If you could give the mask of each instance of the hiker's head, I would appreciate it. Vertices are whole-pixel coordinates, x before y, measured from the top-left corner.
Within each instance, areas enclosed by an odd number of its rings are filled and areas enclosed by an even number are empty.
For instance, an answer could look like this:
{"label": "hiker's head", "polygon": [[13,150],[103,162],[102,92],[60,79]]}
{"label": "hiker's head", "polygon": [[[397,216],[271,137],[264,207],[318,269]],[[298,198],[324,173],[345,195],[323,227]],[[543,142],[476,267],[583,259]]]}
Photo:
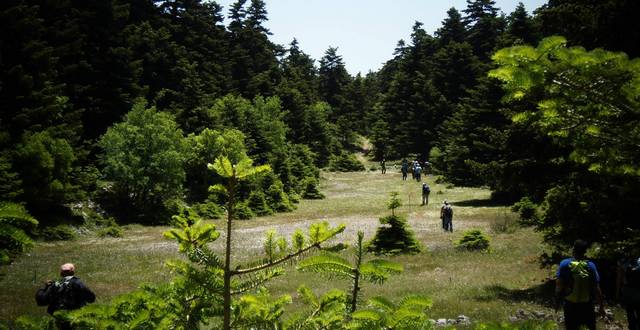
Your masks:
{"label": "hiker's head", "polygon": [[445,200],[442,202],[446,205],[448,205],[449,204],[447,200]]}
{"label": "hiker's head", "polygon": [[589,245],[586,241],[578,239],[574,242],[573,249],[573,256],[576,258],[581,258],[585,257],[586,252]]}
{"label": "hiker's head", "polygon": [[71,276],[75,274],[75,267],[74,265],[70,263],[65,263],[67,264],[63,264],[60,268],[60,275],[64,277],[67,276]]}

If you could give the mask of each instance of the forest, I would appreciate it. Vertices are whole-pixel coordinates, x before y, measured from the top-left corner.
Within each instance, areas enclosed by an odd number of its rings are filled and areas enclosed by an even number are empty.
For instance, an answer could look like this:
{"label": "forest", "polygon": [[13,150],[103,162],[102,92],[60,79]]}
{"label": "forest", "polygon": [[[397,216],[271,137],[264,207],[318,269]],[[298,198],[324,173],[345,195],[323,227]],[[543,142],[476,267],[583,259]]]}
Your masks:
{"label": "forest", "polygon": [[[412,26],[410,40],[398,40],[393,57],[378,71],[350,76],[338,49],[329,45],[323,57],[315,60],[303,52],[294,38],[288,45],[273,44],[265,24],[269,18],[264,0],[239,0],[226,9],[214,1],[188,0],[64,0],[1,0],[0,5],[0,264],[9,265],[37,242],[72,238],[79,226],[117,237],[125,224],[176,226],[171,235],[186,257],[174,270],[189,279],[204,281],[226,293],[200,292],[190,283],[170,295],[202,295],[201,305],[180,307],[192,320],[180,320],[182,328],[192,328],[210,318],[238,318],[248,322],[250,301],[243,300],[236,315],[229,315],[231,270],[228,261],[212,263],[207,245],[218,237],[196,218],[213,219],[221,231],[233,219],[249,219],[294,211],[303,200],[323,199],[322,173],[367,171],[369,165],[357,156],[365,151],[368,162],[399,162],[403,159],[427,161],[439,184],[490,189],[490,202],[512,206],[519,214],[521,223],[540,233],[547,247],[539,257],[540,264],[556,263],[578,237],[594,244],[592,258],[611,261],[626,255],[640,255],[640,225],[635,209],[640,197],[640,25],[634,13],[640,13],[640,2],[629,0],[550,0],[540,8],[525,8],[521,2],[512,13],[503,13],[492,0],[467,0],[467,8],[450,8],[436,32],[429,34],[418,21]],[[295,251],[267,258],[267,264],[309,253],[345,229],[318,225],[307,234],[295,233]],[[383,282],[394,267],[381,262],[372,266],[371,281]],[[241,291],[251,289],[277,275],[275,271],[255,276]],[[210,266],[225,273],[208,282],[202,278]],[[329,306],[343,297],[315,297],[307,299]],[[150,310],[148,320],[167,322]],[[141,295],[129,299],[141,301],[152,298]],[[269,301],[259,292],[255,301]],[[363,150],[362,140],[368,141],[371,147]],[[273,236],[272,255],[278,244]],[[355,312],[355,298],[348,304]]]}

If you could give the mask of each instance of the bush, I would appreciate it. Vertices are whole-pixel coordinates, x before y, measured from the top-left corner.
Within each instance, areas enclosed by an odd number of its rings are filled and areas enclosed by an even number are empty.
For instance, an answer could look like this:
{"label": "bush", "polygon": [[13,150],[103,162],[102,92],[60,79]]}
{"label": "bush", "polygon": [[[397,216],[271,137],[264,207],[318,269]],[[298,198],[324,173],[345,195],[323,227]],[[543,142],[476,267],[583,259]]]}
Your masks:
{"label": "bush", "polygon": [[356,158],[354,154],[350,154],[345,152],[343,152],[337,155],[330,157],[329,168],[330,171],[346,172],[359,171],[365,171],[365,166]]}
{"label": "bush", "polygon": [[318,188],[318,184],[317,180],[313,177],[308,177],[303,180],[302,185],[302,197],[306,199],[323,199],[325,196],[320,192]]}
{"label": "bush", "polygon": [[490,239],[486,236],[480,230],[474,229],[475,230],[466,231],[463,236],[456,244],[457,248],[464,249],[472,251],[481,251],[488,250],[490,245]]}
{"label": "bush", "polygon": [[286,194],[283,189],[283,185],[280,181],[276,181],[266,190],[266,199],[268,204],[270,208],[278,212],[288,212],[294,210],[295,206],[291,202]]}
{"label": "bush", "polygon": [[208,202],[193,204],[191,207],[200,217],[210,219],[219,219],[223,217],[224,211],[222,207],[214,202],[208,201]]}
{"label": "bush", "polygon": [[528,225],[532,225],[539,221],[538,209],[537,205],[531,201],[528,197],[523,197],[520,201],[514,204],[511,208],[512,211],[518,213],[520,217],[521,223]]}
{"label": "bush", "polygon": [[391,215],[379,219],[380,223],[384,225],[378,228],[374,238],[368,243],[367,250],[376,254],[389,254],[394,255],[407,253],[412,254],[420,252],[421,248],[419,243],[415,238],[414,234],[411,230],[407,228],[408,224],[405,218],[397,215]]}
{"label": "bush", "polygon": [[269,215],[273,214],[273,210],[269,206],[263,192],[258,190],[255,190],[250,193],[248,200],[248,207],[258,216],[262,216]]}
{"label": "bush", "polygon": [[237,203],[235,206],[235,218],[243,220],[247,220],[255,217],[255,214],[248,205],[246,201],[241,203]]}
{"label": "bush", "polygon": [[113,237],[117,238],[118,237],[122,237],[122,231],[121,227],[117,226],[108,226],[110,227],[106,227],[102,228],[95,233],[99,237]]}
{"label": "bush", "polygon": [[63,241],[72,240],[76,238],[76,232],[72,226],[66,225],[57,225],[59,226],[49,227],[45,228],[40,231],[40,235],[44,240],[49,241]]}
{"label": "bush", "polygon": [[414,234],[409,228],[405,218],[395,214],[395,209],[401,206],[402,204],[398,197],[398,192],[392,192],[386,207],[393,213],[388,216],[378,219],[383,226],[378,228],[375,237],[368,243],[367,250],[376,254],[387,254],[416,253],[420,252],[421,248],[419,243],[415,238]]}

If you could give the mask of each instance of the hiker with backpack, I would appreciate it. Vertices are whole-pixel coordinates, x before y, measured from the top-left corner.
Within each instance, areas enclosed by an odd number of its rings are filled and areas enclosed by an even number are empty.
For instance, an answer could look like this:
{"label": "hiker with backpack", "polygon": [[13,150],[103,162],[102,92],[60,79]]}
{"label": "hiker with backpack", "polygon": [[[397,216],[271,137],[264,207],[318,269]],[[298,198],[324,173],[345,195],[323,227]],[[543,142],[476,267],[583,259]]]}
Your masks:
{"label": "hiker with backpack", "polygon": [[596,315],[594,311],[594,303],[597,302],[599,306],[599,312],[603,317],[605,313],[602,293],[599,285],[600,279],[596,266],[592,261],[587,260],[585,255],[588,247],[588,243],[582,240],[576,240],[573,246],[573,257],[564,259],[560,263],[556,274],[557,278],[555,291],[557,297],[563,305],[565,326],[569,330],[578,329],[582,326],[586,326],[589,329],[596,330]]}
{"label": "hiker with backpack", "polygon": [[[43,288],[39,289],[36,294],[36,301],[39,306],[43,306],[48,305],[47,312],[52,315],[59,310],[75,310],[95,301],[95,295],[79,278],[75,276],[75,266],[69,262],[61,266],[60,271],[61,280],[55,281],[48,281]],[[59,324],[60,329],[66,329],[71,328],[69,324],[64,322]]]}
{"label": "hiker with backpack", "polygon": [[443,205],[441,209],[440,217],[442,221],[442,226],[445,231],[453,232],[452,231],[452,224],[453,210],[450,204],[445,200],[444,202],[443,200]]}
{"label": "hiker with backpack", "polygon": [[628,260],[624,260],[619,263],[616,289],[616,296],[622,303],[625,308],[627,316],[628,326],[629,330],[639,330],[640,314],[640,258]]}
{"label": "hiker with backpack", "polygon": [[422,187],[422,204],[420,205],[428,205],[428,198],[430,193],[430,189],[429,185],[425,182],[423,182]]}

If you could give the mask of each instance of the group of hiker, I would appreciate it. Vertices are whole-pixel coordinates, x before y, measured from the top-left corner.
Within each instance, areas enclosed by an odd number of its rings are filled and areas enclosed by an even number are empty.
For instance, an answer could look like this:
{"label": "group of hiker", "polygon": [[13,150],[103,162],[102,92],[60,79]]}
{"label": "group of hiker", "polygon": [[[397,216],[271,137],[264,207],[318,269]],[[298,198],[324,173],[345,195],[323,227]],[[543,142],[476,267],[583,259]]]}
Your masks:
{"label": "group of hiker", "polygon": [[[600,281],[600,276],[594,263],[586,258],[588,243],[582,240],[575,240],[572,256],[561,261],[556,272],[556,287],[555,291],[558,305],[563,307],[565,328],[569,330],[578,329],[585,326],[589,329],[596,329],[596,307],[600,315],[605,316],[604,299],[599,285]],[[640,257],[620,261],[617,272],[616,289],[616,299],[621,301],[626,311],[629,330],[639,330],[640,314]],[[402,180],[405,181],[409,172],[411,172],[414,180],[421,181],[422,165],[417,161],[409,162],[404,158],[401,166]],[[440,209],[440,217],[444,231],[452,232],[453,207],[446,199]],[[422,196],[422,205],[428,205],[431,188],[424,181],[421,188]],[[386,168],[383,164],[383,174],[386,173]]]}
{"label": "group of hiker", "polygon": [[[409,171],[412,175],[412,179],[413,179],[419,182],[422,178],[422,174],[425,170],[429,164],[428,162],[421,163],[421,161],[415,160],[409,163],[407,159],[403,159],[401,164],[402,180],[406,182]],[[383,172],[383,174],[386,173],[386,168]],[[384,158],[383,161],[384,163]]]}
{"label": "group of hiker", "polygon": [[[586,241],[576,240],[573,245],[572,256],[561,261],[556,271],[555,297],[558,305],[563,307],[565,329],[571,330],[586,327],[590,329],[596,329],[596,307],[599,314],[605,317],[604,300],[600,285],[600,275],[594,262],[587,259],[586,255],[589,245]],[[75,275],[76,267],[70,263],[65,263],[60,268],[60,279],[56,281],[49,281],[35,293],[36,303],[40,306],[47,306],[47,312],[52,315],[59,310],[75,310],[95,301],[96,295]],[[615,293],[617,300],[621,302],[626,311],[629,330],[639,330],[640,310],[640,252],[636,251],[634,257],[620,260],[618,264]],[[446,199],[440,209],[440,215],[443,230],[452,232],[453,207]],[[428,205],[429,201],[430,188],[427,182],[422,182],[422,205]],[[56,322],[59,329],[74,329],[68,322],[58,318]],[[410,164],[403,161],[402,172],[404,181]],[[382,163],[382,173],[386,173],[386,167],[383,158]],[[412,167],[414,172],[420,165],[415,163]]]}

